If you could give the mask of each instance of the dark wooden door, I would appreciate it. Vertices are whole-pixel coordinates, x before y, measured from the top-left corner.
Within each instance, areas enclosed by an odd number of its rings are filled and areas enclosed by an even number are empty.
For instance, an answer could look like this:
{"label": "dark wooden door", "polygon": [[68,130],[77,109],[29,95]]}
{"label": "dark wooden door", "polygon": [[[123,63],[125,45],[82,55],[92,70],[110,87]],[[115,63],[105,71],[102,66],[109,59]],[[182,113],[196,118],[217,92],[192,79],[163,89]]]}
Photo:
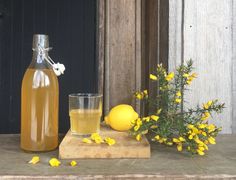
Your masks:
{"label": "dark wooden door", "polygon": [[53,48],[50,55],[54,61],[63,63],[66,67],[65,74],[59,77],[60,93],[59,125],[60,132],[66,132],[69,128],[68,105],[68,94],[75,92],[95,92],[97,89],[97,79],[96,46],[96,0],[1,0],[0,3],[0,133],[20,133],[20,115],[21,83],[23,75],[31,60],[32,52],[32,36],[36,33],[49,35],[50,44]]}

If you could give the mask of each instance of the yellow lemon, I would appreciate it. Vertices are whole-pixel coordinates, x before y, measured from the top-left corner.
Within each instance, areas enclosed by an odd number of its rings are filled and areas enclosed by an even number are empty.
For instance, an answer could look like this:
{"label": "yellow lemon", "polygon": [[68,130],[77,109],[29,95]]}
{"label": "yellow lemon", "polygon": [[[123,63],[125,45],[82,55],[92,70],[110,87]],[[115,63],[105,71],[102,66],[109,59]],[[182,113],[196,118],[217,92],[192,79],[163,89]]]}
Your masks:
{"label": "yellow lemon", "polygon": [[118,105],[112,108],[109,113],[105,118],[105,120],[106,124],[110,125],[114,130],[121,131],[126,131],[132,128],[133,124],[132,125],[132,121],[136,120],[138,117],[138,113],[135,112],[132,106],[125,104],[120,104],[122,105]]}

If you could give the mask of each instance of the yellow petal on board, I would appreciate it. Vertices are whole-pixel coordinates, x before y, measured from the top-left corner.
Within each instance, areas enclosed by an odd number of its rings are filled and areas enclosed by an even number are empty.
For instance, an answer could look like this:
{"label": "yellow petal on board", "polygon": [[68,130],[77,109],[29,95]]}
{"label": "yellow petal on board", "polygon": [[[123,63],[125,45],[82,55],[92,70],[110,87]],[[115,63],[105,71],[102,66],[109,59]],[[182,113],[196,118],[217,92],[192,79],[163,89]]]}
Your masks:
{"label": "yellow petal on board", "polygon": [[105,137],[105,142],[110,146],[114,145],[116,143],[115,139],[113,139],[109,137],[107,137],[106,139]]}
{"label": "yellow petal on board", "polygon": [[72,167],[77,166],[77,162],[73,160],[70,162],[70,164]]}
{"label": "yellow petal on board", "polygon": [[33,164],[37,164],[40,160],[39,156],[33,156],[32,159],[27,163]]}
{"label": "yellow petal on board", "polygon": [[49,162],[50,166],[55,167],[56,167],[60,166],[61,162],[56,158],[51,158]]}
{"label": "yellow petal on board", "polygon": [[91,140],[87,138],[83,138],[82,142],[89,144],[93,143],[92,142]]}

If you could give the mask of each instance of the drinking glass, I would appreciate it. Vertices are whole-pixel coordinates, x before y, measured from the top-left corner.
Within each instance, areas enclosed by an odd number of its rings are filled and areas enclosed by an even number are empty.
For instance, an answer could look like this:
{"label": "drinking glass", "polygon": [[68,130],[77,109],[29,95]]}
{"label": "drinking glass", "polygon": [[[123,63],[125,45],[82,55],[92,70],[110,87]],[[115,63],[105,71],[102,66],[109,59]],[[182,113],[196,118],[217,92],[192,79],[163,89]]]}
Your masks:
{"label": "drinking glass", "polygon": [[102,114],[102,96],[101,94],[89,93],[79,93],[75,94],[70,94],[69,97],[69,107],[70,125],[71,133],[74,135],[89,135],[93,133],[99,133],[100,129],[100,121]]}

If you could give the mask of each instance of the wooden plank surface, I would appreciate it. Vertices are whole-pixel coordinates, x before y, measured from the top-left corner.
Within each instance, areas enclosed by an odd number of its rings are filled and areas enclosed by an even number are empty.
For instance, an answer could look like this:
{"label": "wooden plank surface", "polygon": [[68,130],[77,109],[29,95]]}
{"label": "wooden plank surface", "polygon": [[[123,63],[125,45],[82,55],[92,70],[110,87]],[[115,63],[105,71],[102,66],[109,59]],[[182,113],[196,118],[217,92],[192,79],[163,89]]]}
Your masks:
{"label": "wooden plank surface", "polygon": [[[171,45],[170,50],[170,70],[174,69],[181,62],[180,57],[181,53],[183,53],[183,58],[185,61],[191,58],[194,60],[195,71],[200,75],[191,86],[191,94],[187,94],[188,102],[187,106],[190,107],[202,103],[211,99],[217,98],[221,101],[226,103],[226,108],[223,113],[223,114],[209,121],[223,127],[222,133],[232,133],[232,123],[233,119],[232,114],[232,74],[233,76],[232,67],[232,4],[232,0],[224,0],[220,1],[214,0],[209,0],[207,1],[201,0],[171,1],[171,7],[173,7],[174,11],[170,11],[170,23],[174,21],[174,25],[170,25],[170,38],[169,40]],[[183,42],[180,42],[181,33],[184,35]],[[184,26],[183,33],[180,28],[181,22]],[[181,11],[182,7],[184,10],[182,15]],[[179,45],[175,43],[180,41]],[[174,7],[178,7],[175,10]],[[178,47],[182,45],[184,47]]]}
{"label": "wooden plank surface", "polygon": [[100,134],[102,138],[108,137],[113,138],[116,140],[116,144],[112,146],[108,146],[107,144],[98,144],[94,143],[90,144],[84,143],[82,141],[83,137],[82,137],[71,135],[71,133],[69,130],[68,132],[61,143],[59,147],[59,156],[61,159],[65,159],[88,158],[149,158],[150,156],[150,147],[149,143],[145,137],[140,141],[140,142],[129,136],[128,132],[120,132],[109,129],[111,128],[103,127],[101,130]]}
{"label": "wooden plank surface", "polygon": [[104,90],[105,98],[105,105],[104,109],[106,114],[110,109],[112,107],[118,104],[125,103],[135,105],[135,100],[131,97],[136,88],[136,83],[138,86],[136,79],[136,61],[137,63],[137,68],[141,67],[138,65],[141,58],[140,53],[135,51],[139,51],[141,42],[139,37],[141,34],[140,29],[136,30],[136,27],[140,28],[140,25],[136,24],[138,22],[136,18],[142,18],[137,14],[141,11],[136,7],[141,5],[140,1],[130,0],[120,0],[116,1],[110,0],[106,0],[106,15],[105,44],[105,92]]}

